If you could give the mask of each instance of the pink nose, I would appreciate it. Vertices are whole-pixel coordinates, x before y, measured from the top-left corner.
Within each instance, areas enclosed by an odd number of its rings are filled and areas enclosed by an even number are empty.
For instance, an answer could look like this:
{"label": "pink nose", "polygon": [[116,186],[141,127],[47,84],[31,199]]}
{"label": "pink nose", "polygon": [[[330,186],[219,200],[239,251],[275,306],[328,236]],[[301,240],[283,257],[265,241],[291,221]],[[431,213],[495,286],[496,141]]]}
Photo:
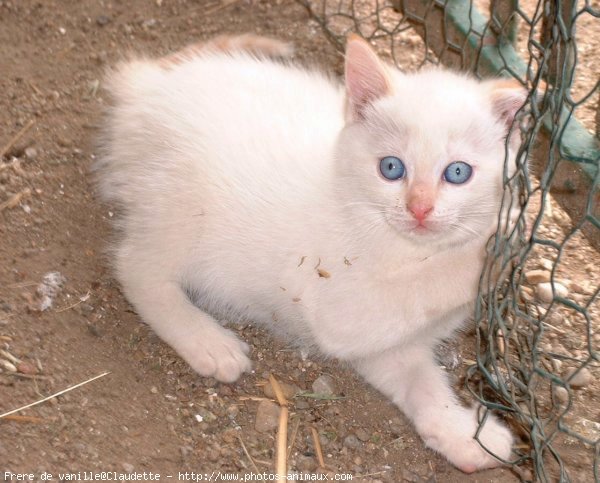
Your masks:
{"label": "pink nose", "polygon": [[408,208],[413,215],[415,219],[421,223],[425,220],[433,209],[432,205],[428,203],[418,202],[408,204]]}

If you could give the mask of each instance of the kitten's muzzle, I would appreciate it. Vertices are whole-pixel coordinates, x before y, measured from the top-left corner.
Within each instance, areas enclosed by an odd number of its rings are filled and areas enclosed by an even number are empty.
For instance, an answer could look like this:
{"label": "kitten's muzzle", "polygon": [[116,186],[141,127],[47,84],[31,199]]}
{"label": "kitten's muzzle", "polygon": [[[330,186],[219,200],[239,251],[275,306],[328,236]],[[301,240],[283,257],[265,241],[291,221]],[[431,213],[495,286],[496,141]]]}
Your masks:
{"label": "kitten's muzzle", "polygon": [[407,204],[407,208],[414,218],[418,222],[418,226],[425,226],[424,223],[426,219],[431,213],[434,207],[435,194],[429,186],[420,183],[412,188],[408,196]]}
{"label": "kitten's muzzle", "polygon": [[426,219],[433,210],[433,204],[427,201],[418,201],[414,202],[409,202],[407,206],[412,215],[417,221],[419,226],[425,227],[424,223]]}

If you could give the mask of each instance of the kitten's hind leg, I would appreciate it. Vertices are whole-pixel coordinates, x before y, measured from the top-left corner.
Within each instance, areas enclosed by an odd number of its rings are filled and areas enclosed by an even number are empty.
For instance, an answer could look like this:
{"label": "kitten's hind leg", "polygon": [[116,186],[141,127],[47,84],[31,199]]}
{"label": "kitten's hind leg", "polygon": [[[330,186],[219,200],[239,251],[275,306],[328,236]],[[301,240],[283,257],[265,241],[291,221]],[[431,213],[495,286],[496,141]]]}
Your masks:
{"label": "kitten's hind leg", "polygon": [[118,274],[126,296],[143,320],[150,325],[161,338],[175,349],[184,360],[197,372],[202,376],[213,377],[222,382],[233,382],[244,372],[251,370],[251,363],[248,357],[249,346],[229,330],[221,326],[215,319],[192,304],[180,284],[171,280],[153,268],[148,270],[128,257],[120,257],[118,263]]}
{"label": "kitten's hind leg", "polygon": [[[427,347],[409,347],[396,349],[355,362],[354,366],[370,383],[393,400],[412,421],[426,445],[442,454],[453,464],[466,473],[471,473],[480,469],[496,467],[503,464],[491,455],[474,439],[479,423],[477,408],[466,408],[461,405],[452,391],[444,374],[436,364],[431,349]],[[478,437],[487,450],[504,460],[510,459],[513,438],[509,430],[494,417],[489,415]]]}

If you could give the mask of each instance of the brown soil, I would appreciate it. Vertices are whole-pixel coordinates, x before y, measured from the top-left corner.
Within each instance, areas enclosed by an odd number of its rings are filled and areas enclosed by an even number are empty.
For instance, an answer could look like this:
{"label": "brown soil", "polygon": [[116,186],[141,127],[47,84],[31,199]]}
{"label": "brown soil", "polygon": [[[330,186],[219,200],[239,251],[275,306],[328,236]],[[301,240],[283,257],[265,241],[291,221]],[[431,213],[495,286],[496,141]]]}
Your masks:
{"label": "brown soil", "polygon": [[[341,400],[294,399],[291,405],[288,442],[298,426],[288,462],[290,470],[314,470],[318,464],[309,428],[318,429],[327,468],[334,473],[349,473],[366,481],[429,481],[452,482],[517,481],[515,475],[505,468],[467,476],[452,468],[444,459],[425,448],[411,426],[392,404],[335,361],[304,360],[300,354],[251,326],[238,328],[240,335],[251,344],[255,371],[230,386],[199,377],[143,324],[121,295],[103,252],[111,239],[110,211],[94,199],[88,171],[94,157],[95,127],[103,110],[102,71],[130,50],[160,55],[196,40],[227,32],[259,32],[294,42],[298,60],[339,71],[341,59],[303,8],[291,0],[275,1],[131,0],[127,2],[94,0],[0,0],[0,151],[33,120],[33,125],[11,146],[0,165],[0,347],[15,357],[16,372],[5,364],[0,370],[0,414],[37,400],[107,371],[111,374],[0,422],[0,472],[33,473],[38,480],[44,470],[55,475],[70,471],[152,471],[177,478],[178,472],[222,472],[274,471],[275,431],[258,432],[255,428],[257,398],[264,397],[261,385],[271,372],[283,381],[309,391],[314,380],[322,374],[333,375]],[[40,312],[39,284],[48,272],[60,272],[66,279],[49,309]]]}

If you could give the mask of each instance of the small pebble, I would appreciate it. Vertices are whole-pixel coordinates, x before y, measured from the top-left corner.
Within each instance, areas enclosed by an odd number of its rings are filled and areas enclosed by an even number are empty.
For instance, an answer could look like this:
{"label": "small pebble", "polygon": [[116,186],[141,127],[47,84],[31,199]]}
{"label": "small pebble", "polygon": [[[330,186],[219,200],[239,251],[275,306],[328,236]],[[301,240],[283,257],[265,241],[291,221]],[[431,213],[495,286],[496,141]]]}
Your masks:
{"label": "small pebble", "polygon": [[396,417],[389,421],[389,429],[392,434],[392,435],[396,436],[403,435],[406,431],[406,423],[405,423],[399,418]]}
{"label": "small pebble", "polygon": [[218,392],[219,396],[223,397],[226,396],[232,396],[233,394],[232,388],[228,386],[230,385],[220,385],[222,386],[218,388]]}
{"label": "small pebble", "polygon": [[16,367],[18,372],[27,375],[34,375],[38,373],[37,369],[34,365],[30,363],[25,361],[22,361],[18,363]]}
{"label": "small pebble", "polygon": [[309,456],[299,455],[296,460],[296,468],[300,471],[313,472],[318,466],[316,460],[312,457]]}
{"label": "small pebble", "polygon": [[530,287],[525,286],[521,286],[520,289],[520,294],[523,300],[527,302],[533,302],[533,292]]}
{"label": "small pebble", "polygon": [[[570,429],[587,439],[593,441],[597,441],[600,437],[600,424],[599,422],[581,417],[580,417],[573,421],[570,425]],[[584,454],[580,455],[583,457],[581,461],[586,463],[583,464],[589,465],[588,468],[592,466],[592,461],[585,452]],[[591,480],[584,480],[587,481],[593,481]]]}
{"label": "small pebble", "polygon": [[554,389],[554,394],[557,400],[562,403],[566,403],[567,402],[569,397],[569,393],[567,389],[561,386],[556,386]]}
{"label": "small pebble", "polygon": [[59,135],[56,140],[57,144],[62,147],[71,147],[72,145],[72,140],[65,136]]}
{"label": "small pebble", "polygon": [[38,155],[38,154],[37,150],[33,147],[27,147],[24,152],[26,158],[30,160],[31,160],[35,159]]}
{"label": "small pebble", "polygon": [[3,359],[0,359],[0,365],[5,369],[10,372],[17,372],[17,368],[15,365],[8,361]]}
{"label": "small pebble", "polygon": [[404,467],[401,471],[401,481],[404,482],[415,483],[421,481],[422,481],[418,474],[417,474],[410,470]]}
{"label": "small pebble", "polygon": [[551,281],[551,272],[544,270],[532,270],[525,273],[525,278],[528,283],[532,285],[536,285],[540,283],[547,282]]}
{"label": "small pebble", "polygon": [[337,390],[336,385],[334,380],[331,376],[327,375],[321,375],[314,381],[312,385],[312,389],[314,393],[328,396],[332,396],[336,394]]}
{"label": "small pebble", "polygon": [[221,449],[217,442],[208,450],[207,455],[207,457],[209,461],[214,462],[218,461],[220,459],[221,455],[220,456]]}
{"label": "small pebble", "polygon": [[131,473],[135,471],[135,467],[131,464],[126,462],[122,464],[123,470],[128,473]]}
{"label": "small pebble", "polygon": [[327,435],[323,434],[319,434],[319,440],[321,444],[322,447],[328,447],[331,442],[331,441]]}
{"label": "small pebble", "polygon": [[559,283],[543,282],[545,283],[539,283],[536,287],[536,294],[539,299],[540,300],[545,303],[551,303],[554,297],[552,287],[553,285],[556,296],[565,298],[568,294],[568,291],[566,287]]}
{"label": "small pebble", "polygon": [[540,266],[546,270],[549,271],[551,271],[554,265],[555,264],[551,261],[547,259],[543,258],[542,257],[539,261]]}
{"label": "small pebble", "polygon": [[193,448],[190,446],[186,445],[180,447],[180,451],[182,458],[186,458],[193,452]]}
{"label": "small pebble", "polygon": [[96,24],[100,26],[104,26],[110,23],[110,17],[109,17],[106,15],[101,15],[96,18]]}
{"label": "small pebble", "polygon": [[228,406],[226,410],[228,417],[234,419],[239,413],[239,407],[235,404],[231,404],[233,405]]}
{"label": "small pebble", "polygon": [[305,410],[310,408],[310,405],[308,401],[301,399],[300,399],[294,402],[294,404],[296,409],[301,410]]}
{"label": "small pebble", "polygon": [[255,425],[255,429],[260,432],[269,432],[275,430],[278,426],[280,412],[281,410],[278,404],[276,404],[270,401],[261,401],[258,406],[256,414]]}
{"label": "small pebble", "polygon": [[27,144],[23,142],[17,142],[10,148],[6,154],[6,157],[9,159],[14,157],[17,158],[21,157],[27,147]]}
{"label": "small pebble", "polygon": [[371,438],[370,434],[365,430],[361,428],[360,428],[355,431],[356,436],[360,441],[365,442],[370,440]]}
{"label": "small pebble", "polygon": [[564,316],[555,309],[553,312],[548,315],[548,322],[556,327],[560,327],[564,319]]}
{"label": "small pebble", "polygon": [[520,470],[520,476],[522,481],[527,482],[534,481],[534,479],[533,474],[531,470],[527,468],[524,468]]}
{"label": "small pebble", "polygon": [[577,373],[573,378],[569,380],[572,374],[574,374],[576,370],[575,368],[569,368],[565,373],[563,378],[571,387],[576,388],[581,388],[587,386],[592,380],[592,374],[586,367],[580,369]]}
{"label": "small pebble", "polygon": [[586,288],[576,282],[571,282],[569,286],[569,289],[572,291],[582,294],[586,293]]}
{"label": "small pebble", "polygon": [[210,423],[216,420],[217,416],[213,413],[205,408],[201,407],[200,407],[196,409],[195,419],[200,422],[204,421],[205,422]]}
{"label": "small pebble", "polygon": [[362,444],[356,436],[352,434],[349,434],[344,440],[343,445],[348,448],[352,449],[356,449],[361,448]]}
{"label": "small pebble", "polygon": [[552,366],[555,372],[560,373],[562,368],[563,363],[562,360],[553,358],[552,357],[551,362]]}
{"label": "small pebble", "polygon": [[151,28],[155,26],[157,22],[156,19],[152,18],[150,19],[148,19],[142,22],[142,27],[146,30]]}

